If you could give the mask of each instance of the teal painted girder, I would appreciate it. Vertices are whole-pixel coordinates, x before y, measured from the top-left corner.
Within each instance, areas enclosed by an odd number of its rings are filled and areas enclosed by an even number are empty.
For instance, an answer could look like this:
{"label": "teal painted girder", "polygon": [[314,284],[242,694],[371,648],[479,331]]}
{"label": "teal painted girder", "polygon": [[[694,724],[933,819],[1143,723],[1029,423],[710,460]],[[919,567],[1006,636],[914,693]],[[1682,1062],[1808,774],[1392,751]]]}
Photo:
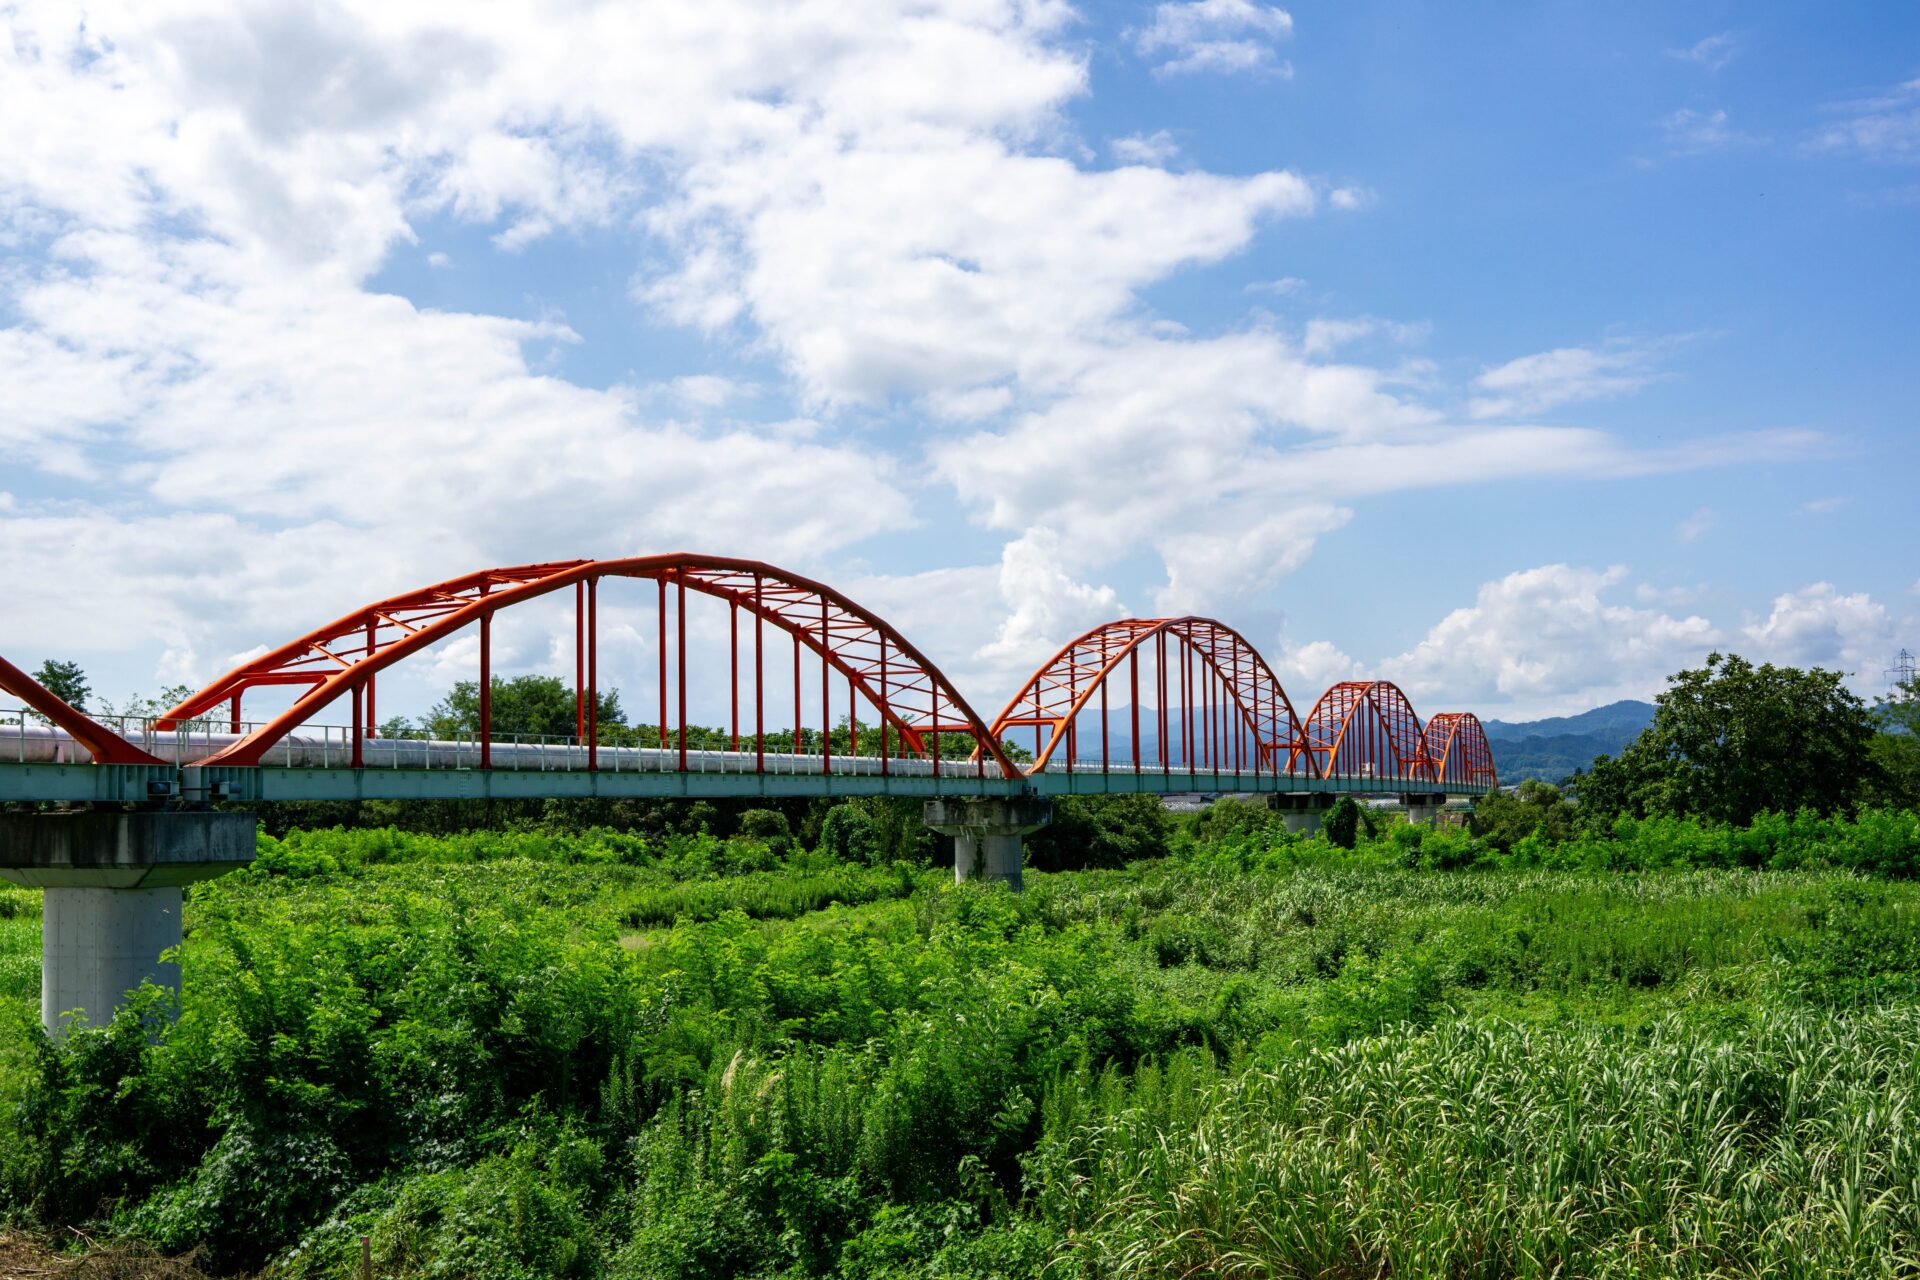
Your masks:
{"label": "teal painted girder", "polygon": [[[969,769],[942,775],[642,773],[435,769],[431,770],[323,768],[193,767],[73,764],[0,764],[0,802],[75,802],[142,803],[172,800],[320,801],[331,800],[426,799],[858,797],[883,796],[927,799],[946,796],[1269,793],[1374,796],[1438,793],[1434,783],[1384,779],[1295,777],[1233,772],[1055,771],[1014,779],[980,775]],[[1472,799],[1490,788],[1455,784],[1443,788],[1450,795]]]}

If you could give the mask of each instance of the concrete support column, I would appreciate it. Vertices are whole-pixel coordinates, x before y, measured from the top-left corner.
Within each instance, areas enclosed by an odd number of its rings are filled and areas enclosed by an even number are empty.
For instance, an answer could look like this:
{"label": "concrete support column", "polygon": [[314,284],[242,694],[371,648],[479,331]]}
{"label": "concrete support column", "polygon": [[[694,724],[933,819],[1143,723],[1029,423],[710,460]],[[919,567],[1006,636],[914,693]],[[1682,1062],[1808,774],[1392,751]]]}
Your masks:
{"label": "concrete support column", "polygon": [[1416,825],[1434,826],[1436,818],[1445,805],[1447,796],[1443,793],[1411,793],[1401,795],[1402,802],[1406,810],[1409,822]]}
{"label": "concrete support column", "polygon": [[93,811],[0,815],[0,877],[20,885],[44,888],[42,935],[42,1017],[50,1033],[81,1023],[100,1025],[110,1020],[127,992],[148,980],[178,989],[178,966],[160,961],[161,953],[181,943],[182,886],[219,875],[253,860],[256,822],[246,814]]}
{"label": "concrete support column", "polygon": [[955,882],[978,878],[1006,884],[1016,892],[1022,885],[1022,837],[1050,822],[1052,813],[1051,801],[1030,797],[1006,799],[969,797],[926,801],[923,810],[923,825],[955,840]]}
{"label": "concrete support column", "polygon": [[1333,805],[1334,797],[1328,793],[1302,792],[1298,793],[1277,793],[1268,796],[1268,807],[1281,813],[1285,829],[1291,834],[1311,836],[1319,830],[1323,814]]}
{"label": "concrete support column", "polygon": [[179,965],[159,960],[163,952],[180,944],[183,891],[178,885],[148,889],[46,888],[43,902],[42,1019],[49,1031],[57,1030],[60,1016],[70,1010],[84,1010],[90,1021],[105,1022],[127,993],[148,980],[178,991]]}

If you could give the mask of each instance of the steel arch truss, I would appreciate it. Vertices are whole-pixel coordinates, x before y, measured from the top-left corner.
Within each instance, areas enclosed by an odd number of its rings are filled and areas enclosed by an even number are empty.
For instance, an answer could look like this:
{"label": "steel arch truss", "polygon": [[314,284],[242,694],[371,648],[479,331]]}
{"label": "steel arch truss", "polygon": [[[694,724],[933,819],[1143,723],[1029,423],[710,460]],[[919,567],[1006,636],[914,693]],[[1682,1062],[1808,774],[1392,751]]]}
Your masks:
{"label": "steel arch truss", "polygon": [[1422,783],[1436,780],[1423,728],[1409,701],[1396,685],[1385,681],[1348,681],[1333,685],[1307,715],[1302,752],[1311,758],[1316,772],[1325,777],[1380,778]]}
{"label": "steel arch truss", "polygon": [[[1219,621],[1192,616],[1168,619],[1123,619],[1095,628],[1064,647],[1031,676],[994,722],[991,732],[996,743],[1013,730],[1029,726],[1038,732],[1031,773],[1044,771],[1057,752],[1064,751],[1070,768],[1076,752],[1078,718],[1091,707],[1097,713],[1103,766],[1110,762],[1106,732],[1109,683],[1118,675],[1124,682],[1124,702],[1132,709],[1131,760],[1132,769],[1171,769],[1172,746],[1179,745],[1183,770],[1204,759],[1213,770],[1267,773],[1289,772],[1300,766],[1300,722],[1283,688],[1263,658],[1240,634]],[[1142,760],[1141,653],[1149,654],[1150,700],[1158,759]],[[1180,706],[1176,721],[1169,703]]]}
{"label": "steel arch truss", "polygon": [[87,750],[96,764],[156,765],[163,762],[66,702],[19,668],[0,657],[0,690],[20,698],[27,706],[63,731]]}
{"label": "steel arch truss", "polygon": [[1425,734],[1427,749],[1437,780],[1443,784],[1497,787],[1498,781],[1492,752],[1481,724],[1473,713],[1444,712],[1435,714],[1427,723]]}
{"label": "steel arch truss", "polygon": [[[735,735],[738,739],[738,615],[748,614],[759,661],[759,623],[770,624],[794,638],[796,673],[800,646],[812,651],[821,664],[823,702],[830,670],[878,711],[906,751],[940,760],[940,734],[965,734],[1008,778],[1020,776],[997,739],[936,667],[888,623],[829,587],[761,562],[683,554],[598,561],[579,560],[485,570],[365,606],[227,673],[170,710],[156,726],[162,730],[226,705],[237,734],[242,696],[250,689],[283,685],[306,686],[291,707],[198,764],[255,765],[285,735],[345,693],[352,696],[356,751],[363,725],[373,725],[375,678],[382,669],[477,622],[484,656],[493,614],[526,601],[572,587],[577,617],[577,730],[588,745],[597,741],[597,585],[602,578],[652,579],[659,584],[662,669],[661,746],[668,746],[665,707],[666,603],[670,590],[682,606],[688,591],[728,601],[735,629]],[[685,754],[685,614],[679,610],[680,749]],[[489,686],[483,655],[481,690],[483,727]]]}

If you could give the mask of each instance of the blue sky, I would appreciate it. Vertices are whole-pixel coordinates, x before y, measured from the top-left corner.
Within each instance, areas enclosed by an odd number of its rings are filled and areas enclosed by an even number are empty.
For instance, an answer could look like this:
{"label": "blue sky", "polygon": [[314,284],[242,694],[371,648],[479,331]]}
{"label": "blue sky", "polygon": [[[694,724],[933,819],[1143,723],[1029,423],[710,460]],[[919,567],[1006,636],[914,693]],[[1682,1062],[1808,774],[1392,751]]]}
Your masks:
{"label": "blue sky", "polygon": [[[930,0],[921,4],[580,6],[565,13],[365,6],[25,5],[1,15],[0,103],[37,126],[0,137],[0,560],[9,567],[0,654],[80,658],[109,699],[205,678],[367,599],[483,565],[688,548],[751,554],[842,584],[895,620],[986,707],[1077,631],[1119,613],[1206,612],[1247,631],[1303,706],[1329,681],[1364,672],[1398,678],[1420,704],[1516,720],[1646,694],[1712,648],[1847,669],[1872,693],[1897,646],[1920,647],[1914,410],[1920,402],[1920,13],[1910,5],[1264,5],[1245,0],[1109,5]],[[420,709],[471,659],[456,643],[382,692],[391,710]],[[527,618],[503,634],[510,667],[558,670],[555,620]],[[608,650],[615,678],[650,661],[639,625]]]}

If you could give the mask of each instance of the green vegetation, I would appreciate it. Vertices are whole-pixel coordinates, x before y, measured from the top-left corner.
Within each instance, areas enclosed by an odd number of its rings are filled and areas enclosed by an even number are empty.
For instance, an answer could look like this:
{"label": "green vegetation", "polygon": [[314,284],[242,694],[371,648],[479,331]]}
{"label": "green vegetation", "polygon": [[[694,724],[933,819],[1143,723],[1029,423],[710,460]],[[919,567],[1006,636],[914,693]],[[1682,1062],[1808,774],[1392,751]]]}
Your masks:
{"label": "green vegetation", "polygon": [[[37,1026],[38,894],[0,889],[0,1190],[13,1224],[189,1251],[211,1272],[306,1280],[350,1274],[364,1233],[381,1276],[532,1280],[1244,1277],[1901,1276],[1920,1264],[1920,819],[1887,763],[1912,746],[1912,692],[1870,712],[1820,676],[1718,660],[1677,678],[1650,731],[1568,794],[1537,782],[1483,802],[1467,824],[1420,829],[1343,799],[1311,839],[1290,834],[1265,805],[1228,800],[1179,818],[1144,797],[1071,800],[1030,844],[1027,892],[954,883],[912,804],[552,802],[499,806],[287,806],[266,811],[254,866],[191,891],[181,998],[150,988],[110,1026],[48,1040]],[[1770,755],[1818,738],[1811,756],[1859,773],[1837,783]]]}
{"label": "green vegetation", "polygon": [[1843,685],[1841,672],[1752,665],[1740,657],[1714,653],[1702,669],[1678,672],[1657,700],[1653,724],[1615,758],[1601,757],[1579,784],[1582,803],[1596,821],[1660,813],[1697,815],[1742,824],[1763,811],[1844,811],[1873,790],[1878,780],[1873,764],[1874,718],[1865,704]]}
{"label": "green vegetation", "polygon": [[1559,840],[1358,823],[1353,849],[1284,834],[1264,807],[1227,801],[1187,820],[1090,802],[1073,817],[1084,838],[1154,855],[1116,868],[1032,874],[1025,895],[962,884],[917,860],[885,860],[874,812],[844,805],[823,816],[812,848],[774,811],[743,812],[730,839],[702,833],[330,830],[263,838],[255,868],[194,889],[177,1022],[157,991],[107,1029],[46,1041],[35,1025],[34,894],[1,893],[0,1177],[16,1218],[200,1249],[204,1266],[303,1278],[345,1274],[366,1232],[381,1275],[490,1277],[1834,1274],[1898,1273],[1920,1233],[1912,1109],[1920,1099],[1920,816],[1765,817],[1746,827],[1658,817]]}

